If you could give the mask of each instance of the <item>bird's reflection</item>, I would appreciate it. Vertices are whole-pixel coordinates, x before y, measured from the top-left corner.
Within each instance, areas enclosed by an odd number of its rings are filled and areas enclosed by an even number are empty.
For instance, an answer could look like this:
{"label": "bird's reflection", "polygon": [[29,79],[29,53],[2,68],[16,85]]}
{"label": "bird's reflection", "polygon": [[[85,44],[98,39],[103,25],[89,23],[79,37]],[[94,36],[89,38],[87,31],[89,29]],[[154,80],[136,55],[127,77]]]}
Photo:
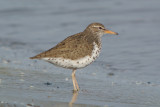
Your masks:
{"label": "bird's reflection", "polygon": [[73,107],[72,106],[77,99],[78,93],[79,92],[73,92],[72,98],[70,102],[69,103],[69,107]]}

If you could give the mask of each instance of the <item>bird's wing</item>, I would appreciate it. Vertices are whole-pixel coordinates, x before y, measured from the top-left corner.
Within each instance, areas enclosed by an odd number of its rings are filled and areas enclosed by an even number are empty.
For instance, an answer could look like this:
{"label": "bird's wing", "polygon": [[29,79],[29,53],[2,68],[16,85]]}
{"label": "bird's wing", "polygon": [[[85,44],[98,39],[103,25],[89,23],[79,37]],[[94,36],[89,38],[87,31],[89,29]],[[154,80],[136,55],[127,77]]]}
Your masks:
{"label": "bird's wing", "polygon": [[48,50],[37,55],[33,57],[30,58],[33,59],[40,59],[48,57],[55,58],[60,58],[58,57],[69,59],[77,59],[77,57],[82,58],[80,57],[85,57],[87,53],[88,54],[90,55],[92,51],[90,50],[94,48],[93,47],[92,44],[88,44],[87,40],[84,38],[86,37],[81,34],[83,33],[78,33],[78,34],[70,36],[58,44],[54,47]]}

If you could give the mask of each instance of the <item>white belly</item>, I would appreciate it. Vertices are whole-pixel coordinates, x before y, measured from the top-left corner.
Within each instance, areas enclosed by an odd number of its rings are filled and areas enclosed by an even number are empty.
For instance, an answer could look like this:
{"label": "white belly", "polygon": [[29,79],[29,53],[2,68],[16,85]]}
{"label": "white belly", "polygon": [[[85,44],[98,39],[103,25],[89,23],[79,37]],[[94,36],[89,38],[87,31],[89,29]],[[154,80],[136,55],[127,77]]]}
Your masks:
{"label": "white belly", "polygon": [[75,69],[82,68],[90,64],[99,56],[100,50],[98,47],[98,46],[95,42],[94,44],[93,42],[94,46],[91,56],[88,55],[82,58],[74,60],[69,59],[57,58],[52,58],[46,57],[48,58],[42,58],[42,60],[44,60],[57,66],[58,66],[71,69]]}

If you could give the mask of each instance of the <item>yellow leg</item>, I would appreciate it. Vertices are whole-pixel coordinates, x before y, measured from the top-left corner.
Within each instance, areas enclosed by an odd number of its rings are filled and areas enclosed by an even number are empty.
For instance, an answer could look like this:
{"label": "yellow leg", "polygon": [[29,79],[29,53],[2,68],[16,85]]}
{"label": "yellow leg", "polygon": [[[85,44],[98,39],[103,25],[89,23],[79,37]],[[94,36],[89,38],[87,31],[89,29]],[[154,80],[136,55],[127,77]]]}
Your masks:
{"label": "yellow leg", "polygon": [[77,69],[73,69],[72,74],[72,79],[74,90],[72,91],[79,91],[79,87],[77,82],[75,74],[76,70]]}
{"label": "yellow leg", "polygon": [[72,79],[74,91],[76,91],[77,90],[75,82],[75,71],[73,69],[72,74]]}
{"label": "yellow leg", "polygon": [[75,82],[77,90],[78,92],[79,90],[79,88],[78,83],[76,79],[76,76],[75,78]]}

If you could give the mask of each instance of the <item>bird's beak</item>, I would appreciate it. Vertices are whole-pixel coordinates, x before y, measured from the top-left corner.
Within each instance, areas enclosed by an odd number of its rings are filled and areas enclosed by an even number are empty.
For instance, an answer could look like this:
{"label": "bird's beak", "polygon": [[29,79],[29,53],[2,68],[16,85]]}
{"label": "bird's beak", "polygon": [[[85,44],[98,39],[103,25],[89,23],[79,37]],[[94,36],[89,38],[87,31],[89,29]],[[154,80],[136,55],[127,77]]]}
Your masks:
{"label": "bird's beak", "polygon": [[103,32],[106,34],[111,34],[118,35],[118,33],[116,32],[112,32],[114,31],[108,30],[107,29]]}

